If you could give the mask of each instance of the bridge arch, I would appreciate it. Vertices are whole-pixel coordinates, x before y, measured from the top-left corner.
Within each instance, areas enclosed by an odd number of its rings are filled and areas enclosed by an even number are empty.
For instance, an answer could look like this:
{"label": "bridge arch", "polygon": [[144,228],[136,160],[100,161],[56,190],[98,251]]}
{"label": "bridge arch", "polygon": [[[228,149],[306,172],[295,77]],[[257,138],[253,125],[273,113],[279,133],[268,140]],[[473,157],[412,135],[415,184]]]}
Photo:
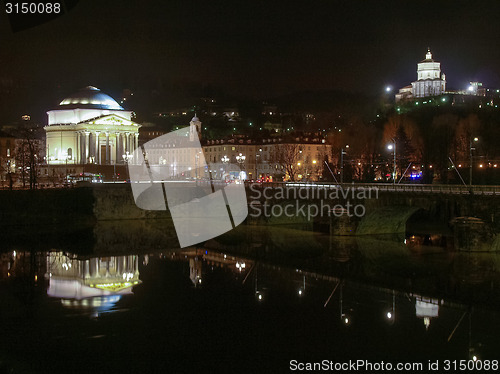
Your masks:
{"label": "bridge arch", "polygon": [[417,212],[425,210],[423,208],[406,206],[383,206],[375,209],[365,215],[360,221],[356,230],[356,235],[388,234],[401,233],[405,233],[406,229],[406,223],[411,216]]}

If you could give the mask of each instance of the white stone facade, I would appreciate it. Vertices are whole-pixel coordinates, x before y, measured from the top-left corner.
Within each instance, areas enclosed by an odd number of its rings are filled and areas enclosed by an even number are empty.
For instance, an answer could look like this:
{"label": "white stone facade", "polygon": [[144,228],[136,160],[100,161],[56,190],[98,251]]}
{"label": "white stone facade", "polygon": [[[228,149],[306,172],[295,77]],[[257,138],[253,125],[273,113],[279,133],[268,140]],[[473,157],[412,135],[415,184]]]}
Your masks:
{"label": "white stone facade", "polygon": [[411,83],[411,90],[409,86],[401,88],[395,98],[396,102],[403,100],[415,98],[419,98],[431,96],[438,96],[444,94],[446,90],[446,76],[441,71],[440,62],[433,61],[432,54],[428,49],[425,60],[418,63],[417,72],[417,80]]}
{"label": "white stone facade", "polygon": [[94,87],[89,86],[62,101],[57,109],[48,111],[48,125],[44,128],[46,132],[46,160],[48,165],[67,164],[122,164],[130,160],[128,158],[138,146],[139,125],[131,120],[131,112],[125,110],[110,97]]}

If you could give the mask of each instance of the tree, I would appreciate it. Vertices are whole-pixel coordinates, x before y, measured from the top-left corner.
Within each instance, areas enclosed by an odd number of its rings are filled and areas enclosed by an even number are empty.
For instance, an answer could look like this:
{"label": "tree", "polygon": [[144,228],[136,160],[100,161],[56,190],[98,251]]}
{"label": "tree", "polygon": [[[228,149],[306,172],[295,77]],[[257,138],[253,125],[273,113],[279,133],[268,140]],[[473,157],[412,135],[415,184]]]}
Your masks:
{"label": "tree", "polygon": [[300,152],[298,144],[292,144],[277,144],[274,149],[271,155],[271,162],[277,164],[281,169],[284,173],[286,178],[294,182],[298,173],[298,166],[297,164],[299,157]]}
{"label": "tree", "polygon": [[28,180],[30,190],[31,189],[37,189],[37,184],[38,168],[40,160],[42,157],[42,148],[39,140],[35,138],[35,133],[33,129],[26,128],[22,130],[22,138],[18,140],[16,152],[16,162],[21,173],[21,178],[24,189],[26,186],[26,180]]}
{"label": "tree", "polygon": [[[433,119],[430,131],[426,132],[427,137],[425,151],[427,158],[423,163],[427,165],[429,163],[433,165],[434,172],[437,173],[442,183],[446,183],[448,180],[448,175],[449,159],[451,152],[453,140],[458,119],[457,115],[449,114],[444,114],[433,118]],[[427,178],[426,182],[431,182]],[[433,173],[430,169],[429,173]]]}
{"label": "tree", "polygon": [[480,123],[479,119],[476,114],[472,114],[467,117],[459,120],[456,129],[451,151],[452,157],[456,162],[467,163],[469,162],[469,158],[470,146],[473,138],[479,135],[480,127]]}

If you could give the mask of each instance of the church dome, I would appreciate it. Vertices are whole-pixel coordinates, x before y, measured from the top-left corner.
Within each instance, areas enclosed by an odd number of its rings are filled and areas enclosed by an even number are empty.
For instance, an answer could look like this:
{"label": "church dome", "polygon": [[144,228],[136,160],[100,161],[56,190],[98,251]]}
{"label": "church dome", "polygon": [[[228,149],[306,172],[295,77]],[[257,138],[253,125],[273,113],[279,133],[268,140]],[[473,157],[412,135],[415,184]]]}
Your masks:
{"label": "church dome", "polygon": [[74,94],[64,99],[59,105],[64,107],[68,109],[81,108],[97,109],[120,110],[124,110],[113,98],[106,94],[102,92],[98,88],[91,86],[87,86]]}

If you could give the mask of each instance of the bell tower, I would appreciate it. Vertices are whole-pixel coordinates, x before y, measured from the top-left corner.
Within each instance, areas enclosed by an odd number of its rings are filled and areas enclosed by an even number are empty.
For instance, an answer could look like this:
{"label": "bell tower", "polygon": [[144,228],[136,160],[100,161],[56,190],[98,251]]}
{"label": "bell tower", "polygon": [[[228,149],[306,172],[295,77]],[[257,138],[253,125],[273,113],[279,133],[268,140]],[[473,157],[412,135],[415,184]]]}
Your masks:
{"label": "bell tower", "polygon": [[190,122],[189,136],[190,140],[190,141],[194,141],[197,134],[198,139],[201,139],[201,123],[195,112],[195,115]]}

